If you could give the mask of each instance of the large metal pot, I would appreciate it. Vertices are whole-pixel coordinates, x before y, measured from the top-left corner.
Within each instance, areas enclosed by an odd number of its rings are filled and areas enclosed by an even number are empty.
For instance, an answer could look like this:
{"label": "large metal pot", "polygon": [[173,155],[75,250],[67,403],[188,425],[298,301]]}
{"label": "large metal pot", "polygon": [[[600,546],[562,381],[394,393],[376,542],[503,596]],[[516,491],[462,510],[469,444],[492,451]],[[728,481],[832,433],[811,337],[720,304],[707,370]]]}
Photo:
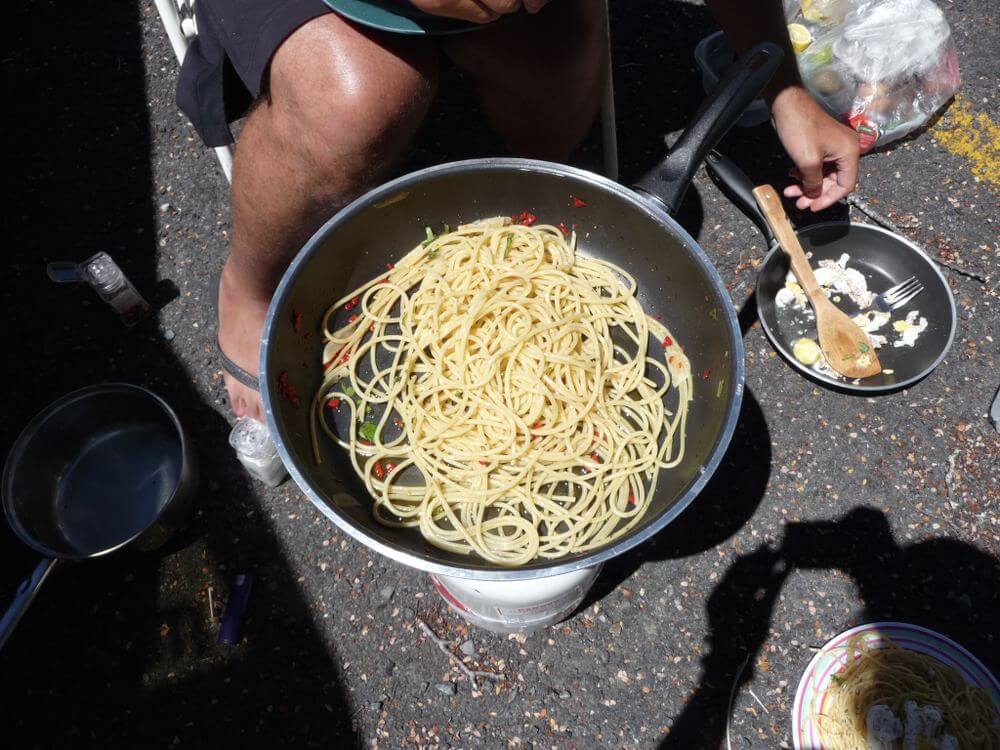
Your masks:
{"label": "large metal pot", "polygon": [[[643,542],[676,518],[700,491],[718,465],[732,435],[739,412],[744,380],[743,346],[735,312],[723,282],[698,244],[672,217],[700,161],[764,87],[780,61],[781,51],[775,45],[760,45],[741,59],[727,74],[668,156],[631,190],[601,176],[560,164],[519,159],[484,159],[445,164],[401,177],[363,196],[338,213],[309,240],[287,270],[272,301],[266,322],[260,360],[261,388],[268,426],[289,472],[316,507],[345,532],[366,545],[406,565],[445,576],[497,580],[519,580],[556,575],[599,564]],[[516,214],[527,209],[545,222],[577,225],[580,252],[619,264],[638,279],[640,301],[647,313],[659,315],[680,340],[696,374],[695,396],[688,417],[687,451],[680,466],[661,475],[649,512],[632,533],[601,549],[556,560],[540,560],[516,569],[501,568],[478,558],[445,552],[425,542],[416,529],[390,529],[375,522],[364,486],[357,481],[342,450],[321,440],[324,464],[315,465],[309,435],[308,397],[297,407],[281,396],[276,381],[283,372],[299,394],[311,394],[321,383],[321,342],[318,333],[323,313],[335,299],[379,273],[418,242],[425,226],[453,225],[484,217]],[[302,317],[301,334],[292,325],[293,310]],[[574,207],[572,197],[583,199],[586,207]]]}

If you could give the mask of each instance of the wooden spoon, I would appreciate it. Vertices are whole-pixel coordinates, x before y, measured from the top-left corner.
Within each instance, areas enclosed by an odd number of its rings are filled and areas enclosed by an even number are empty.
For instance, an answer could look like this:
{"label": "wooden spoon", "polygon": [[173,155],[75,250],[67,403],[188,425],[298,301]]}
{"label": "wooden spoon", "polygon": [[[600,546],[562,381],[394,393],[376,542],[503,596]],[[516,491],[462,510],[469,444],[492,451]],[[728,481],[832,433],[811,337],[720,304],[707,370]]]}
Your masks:
{"label": "wooden spoon", "polygon": [[850,317],[835,306],[827,297],[818,283],[808,260],[789,221],[778,195],[770,184],[754,188],[753,194],[776,240],[791,259],[791,267],[815,313],[820,347],[828,363],[834,370],[850,379],[869,377],[881,372],[881,366],[870,338]]}

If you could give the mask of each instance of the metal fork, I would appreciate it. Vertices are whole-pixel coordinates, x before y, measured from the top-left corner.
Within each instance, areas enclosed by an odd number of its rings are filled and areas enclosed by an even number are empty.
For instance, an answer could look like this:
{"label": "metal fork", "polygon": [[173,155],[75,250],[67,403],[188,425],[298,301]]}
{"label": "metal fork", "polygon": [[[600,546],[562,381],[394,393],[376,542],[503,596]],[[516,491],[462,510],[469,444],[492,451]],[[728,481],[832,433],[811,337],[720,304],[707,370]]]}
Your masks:
{"label": "metal fork", "polygon": [[907,304],[923,291],[924,286],[912,275],[910,278],[893,286],[877,296],[873,306],[882,312],[890,312],[898,309]]}

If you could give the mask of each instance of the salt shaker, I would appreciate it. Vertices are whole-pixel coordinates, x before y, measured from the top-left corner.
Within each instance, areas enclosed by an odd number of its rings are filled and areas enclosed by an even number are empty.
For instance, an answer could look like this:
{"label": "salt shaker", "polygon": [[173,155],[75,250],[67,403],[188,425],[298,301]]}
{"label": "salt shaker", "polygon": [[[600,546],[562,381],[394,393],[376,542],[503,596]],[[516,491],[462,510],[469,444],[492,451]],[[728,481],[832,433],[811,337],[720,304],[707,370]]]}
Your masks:
{"label": "salt shaker", "polygon": [[81,275],[107,304],[114,310],[125,325],[131,326],[136,324],[150,313],[150,306],[111,257],[106,252],[99,252],[80,265]]}
{"label": "salt shaker", "polygon": [[253,477],[272,487],[280,485],[287,476],[287,472],[265,425],[254,419],[245,417],[237,420],[229,437],[229,442],[243,466]]}
{"label": "salt shaker", "polygon": [[99,252],[80,264],[69,262],[51,262],[47,264],[47,271],[50,279],[56,283],[69,283],[86,282],[117,314],[120,320],[127,326],[131,327],[149,315],[151,311],[151,307],[107,252]]}

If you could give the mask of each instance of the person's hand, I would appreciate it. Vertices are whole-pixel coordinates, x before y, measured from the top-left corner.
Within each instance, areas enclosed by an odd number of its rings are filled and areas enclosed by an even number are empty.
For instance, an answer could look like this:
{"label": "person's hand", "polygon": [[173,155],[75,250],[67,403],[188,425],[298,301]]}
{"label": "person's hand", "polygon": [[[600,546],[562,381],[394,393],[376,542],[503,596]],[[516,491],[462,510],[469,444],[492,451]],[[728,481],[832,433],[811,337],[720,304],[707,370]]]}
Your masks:
{"label": "person's hand", "polygon": [[851,192],[856,184],[860,151],[858,137],[855,131],[833,119],[812,98],[806,90],[798,86],[790,86],[779,93],[772,103],[772,118],[782,144],[797,168],[795,174],[802,182],[785,187],[784,196],[797,199],[796,206],[801,210],[820,211],[830,206]]}
{"label": "person's hand", "polygon": [[499,0],[410,0],[411,4],[424,12],[432,15],[458,19],[475,23],[487,23],[497,20],[500,16],[517,12],[523,7],[528,13],[537,13],[549,0]]}

